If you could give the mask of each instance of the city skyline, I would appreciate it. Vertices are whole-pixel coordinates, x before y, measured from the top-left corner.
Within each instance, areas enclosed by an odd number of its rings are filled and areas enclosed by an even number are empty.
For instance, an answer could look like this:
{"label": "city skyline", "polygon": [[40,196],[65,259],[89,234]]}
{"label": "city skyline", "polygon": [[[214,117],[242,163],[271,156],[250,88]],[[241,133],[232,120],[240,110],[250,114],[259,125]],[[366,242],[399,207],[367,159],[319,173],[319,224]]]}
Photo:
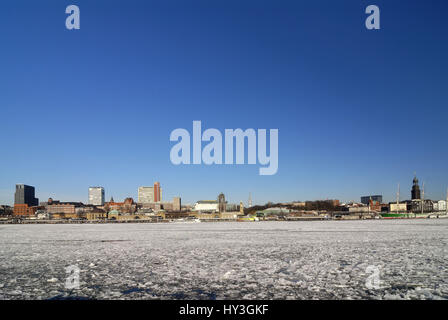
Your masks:
{"label": "city skyline", "polygon": [[0,299],[17,311],[16,301],[37,306],[39,301],[53,305],[70,301],[108,302],[120,301],[118,308],[108,308],[101,302],[97,310],[130,313],[123,303],[138,301],[147,314],[159,311],[166,318],[280,318],[279,313],[296,315],[309,300],[311,309],[320,313],[320,302],[369,301],[405,300],[412,303],[396,310],[413,312],[412,301],[448,299],[447,263],[448,231],[448,20],[448,0],[343,0],[74,0],[1,0],[0,5],[0,121],[0,253]]}
{"label": "city skyline", "polygon": [[[386,195],[380,192],[379,195],[374,195],[366,196],[366,194],[360,194],[356,197],[351,199],[342,199],[335,197],[327,197],[311,199],[306,199],[298,198],[281,201],[275,201],[269,200],[262,202],[254,202],[253,205],[263,205],[269,202],[274,203],[284,203],[298,201],[310,201],[336,199],[340,200],[343,203],[348,203],[352,202],[359,203],[363,203],[368,198],[377,200],[377,197],[385,200],[379,202],[386,203],[395,202],[397,199],[397,193],[395,193],[394,197]],[[159,202],[154,200],[154,186],[158,185],[160,189],[160,202],[164,202],[161,196],[163,188],[160,187],[160,182],[155,182],[152,187],[139,186],[137,190],[136,196],[129,194],[121,198],[119,197],[115,197],[116,200],[121,199],[132,198],[136,200],[136,202],[142,203]],[[107,202],[107,198],[113,198],[114,196],[112,192],[108,197],[106,188],[102,186],[98,186],[94,187],[88,187],[88,193],[87,200],[79,199],[66,199],[58,197],[56,192],[47,197],[38,197],[38,187],[36,194],[37,199],[48,199],[50,198],[57,199],[64,202],[77,202],[79,201],[88,204],[93,204],[91,200],[91,193],[92,189],[101,189],[101,199],[103,199],[103,203],[101,205]],[[400,195],[400,201],[416,199],[420,199],[420,191],[418,191],[418,196],[414,194],[414,188],[419,186],[419,181],[416,175],[414,175],[409,190],[404,190]],[[448,189],[447,187],[445,195],[439,198],[431,197],[431,193],[428,193],[425,188],[425,199],[438,200],[444,200],[448,198]],[[215,199],[212,197],[207,198],[198,196],[197,198],[190,201],[183,201],[184,204],[192,205],[196,202],[202,200],[208,200]],[[242,201],[245,205],[248,205],[249,201],[252,201],[252,193],[249,193],[247,200],[234,201],[233,199],[228,203],[238,203]],[[14,196],[11,203],[0,203],[0,205],[14,205]],[[180,197],[183,198],[181,193],[178,193],[169,199]],[[34,193],[35,186],[28,185],[24,184],[27,188],[32,188]],[[15,194],[17,194],[17,188],[23,184],[16,184],[16,190]],[[427,187],[425,184],[423,188]],[[148,197],[147,193],[151,195]]]}
{"label": "city skyline", "polygon": [[[403,4],[380,0],[375,2],[381,9],[381,30],[366,30],[365,23],[367,1],[318,3],[233,1],[206,3],[198,0],[163,3],[136,1],[132,7],[100,1],[80,1],[82,25],[80,30],[66,30],[64,7],[57,1],[26,3],[27,9],[23,11],[19,1],[5,1],[0,12],[0,27],[5,31],[0,56],[5,63],[2,69],[0,107],[1,128],[0,204],[13,204],[15,185],[20,182],[35,186],[37,198],[53,197],[64,201],[87,200],[86,188],[101,184],[106,190],[107,198],[137,198],[137,187],[152,181],[162,181],[166,200],[180,195],[184,203],[213,198],[222,191],[232,203],[246,202],[251,192],[254,204],[320,199],[358,200],[361,195],[382,194],[387,202],[394,201],[398,182],[404,199],[415,170],[428,198],[444,199],[448,181],[446,137],[446,122],[448,118],[446,80],[448,72],[445,12],[448,4],[442,1]],[[274,176],[258,176],[258,165],[209,166],[205,165],[175,166],[170,161],[170,132],[177,128],[189,128],[194,120],[201,121],[206,128],[216,128],[222,132],[226,128],[279,128],[278,171]]]}

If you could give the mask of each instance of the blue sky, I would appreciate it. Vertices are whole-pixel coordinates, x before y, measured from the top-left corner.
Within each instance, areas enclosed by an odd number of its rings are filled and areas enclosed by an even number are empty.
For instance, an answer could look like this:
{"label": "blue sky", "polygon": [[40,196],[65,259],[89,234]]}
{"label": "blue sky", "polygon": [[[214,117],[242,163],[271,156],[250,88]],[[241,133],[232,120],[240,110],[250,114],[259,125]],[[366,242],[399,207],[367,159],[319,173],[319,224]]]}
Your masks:
{"label": "blue sky", "polygon": [[[401,184],[402,199],[408,200],[414,171],[424,183],[427,196],[435,199],[444,198],[448,182],[447,158],[448,44],[447,1],[356,0],[326,1],[173,0],[163,1],[35,1],[5,0],[0,3],[0,151],[0,203],[12,204],[15,183],[33,184],[41,201],[50,197],[67,201],[87,201],[87,190],[90,185],[104,185],[107,197],[121,200],[128,196],[137,198],[137,187],[159,181],[164,191],[164,201],[180,195],[184,204],[215,197],[223,191],[231,202],[247,201],[250,191],[255,203],[332,198],[358,201],[361,195],[383,194],[386,201],[394,201],[397,185]],[[174,166],[170,161],[170,132],[178,127],[192,130],[192,120],[201,120],[204,129],[279,128],[279,170],[275,176],[258,176],[259,165]],[[365,28],[365,7],[374,3],[381,8],[381,30],[370,31]],[[77,4],[81,12],[81,30],[65,29],[65,6]]]}

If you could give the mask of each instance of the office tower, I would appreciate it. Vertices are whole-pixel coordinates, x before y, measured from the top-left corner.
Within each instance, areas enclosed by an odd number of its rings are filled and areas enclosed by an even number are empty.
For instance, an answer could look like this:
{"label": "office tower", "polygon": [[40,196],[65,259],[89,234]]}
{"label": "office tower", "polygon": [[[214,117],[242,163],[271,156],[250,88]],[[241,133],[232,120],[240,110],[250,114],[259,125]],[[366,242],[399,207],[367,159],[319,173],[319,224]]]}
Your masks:
{"label": "office tower", "polygon": [[223,193],[220,193],[218,197],[218,209],[219,213],[223,213],[226,212],[226,204],[225,197]]}
{"label": "office tower", "polygon": [[180,212],[181,210],[181,198],[179,197],[174,197],[173,200],[173,211],[177,211]]}
{"label": "office tower", "polygon": [[138,188],[138,203],[148,203],[161,202],[162,200],[162,189],[159,182],[155,182],[153,187],[143,186],[142,186]]}
{"label": "office tower", "polygon": [[18,184],[16,185],[15,198],[15,204],[26,204],[29,206],[37,206],[38,204],[38,200],[35,196],[35,189],[33,186],[29,186],[24,184]]}
{"label": "office tower", "polygon": [[89,187],[89,199],[88,203],[92,205],[102,206],[105,202],[105,192],[103,187]]}
{"label": "office tower", "polygon": [[154,202],[160,202],[161,200],[161,195],[160,184],[159,182],[155,182],[154,185]]}
{"label": "office tower", "polygon": [[154,188],[152,187],[148,187],[142,186],[138,188],[138,203],[153,203],[154,201]]}

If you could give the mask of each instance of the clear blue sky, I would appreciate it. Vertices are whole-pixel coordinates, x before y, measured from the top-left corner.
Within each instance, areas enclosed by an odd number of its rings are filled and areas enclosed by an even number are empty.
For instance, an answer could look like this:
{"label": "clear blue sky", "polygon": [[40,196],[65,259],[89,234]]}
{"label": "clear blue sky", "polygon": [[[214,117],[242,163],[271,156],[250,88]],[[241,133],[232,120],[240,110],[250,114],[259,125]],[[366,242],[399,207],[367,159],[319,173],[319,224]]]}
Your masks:
{"label": "clear blue sky", "polygon": [[[395,199],[397,183],[401,183],[402,199],[409,199],[414,170],[426,186],[427,195],[432,198],[444,198],[448,180],[447,110],[448,92],[448,1],[351,0],[305,1],[194,0],[134,1],[41,0],[37,1],[3,0],[0,4],[0,203],[13,204],[15,183],[35,185],[37,195],[42,201],[49,197],[66,201],[87,201],[88,186],[105,186],[107,198],[137,197],[137,187],[159,181],[164,191],[164,201],[180,194],[184,203],[216,198],[223,191],[231,202],[246,201],[251,191],[255,203],[330,198],[359,201],[361,195],[383,194],[387,201]],[[170,132],[177,127],[191,130],[193,120],[201,120],[204,128],[279,128],[279,170],[275,176],[258,176],[259,165],[229,166],[174,166],[170,161]],[[369,31],[364,27],[365,7],[374,3],[381,8],[381,30]],[[65,6],[77,4],[81,11],[81,30],[68,31],[65,27]]]}

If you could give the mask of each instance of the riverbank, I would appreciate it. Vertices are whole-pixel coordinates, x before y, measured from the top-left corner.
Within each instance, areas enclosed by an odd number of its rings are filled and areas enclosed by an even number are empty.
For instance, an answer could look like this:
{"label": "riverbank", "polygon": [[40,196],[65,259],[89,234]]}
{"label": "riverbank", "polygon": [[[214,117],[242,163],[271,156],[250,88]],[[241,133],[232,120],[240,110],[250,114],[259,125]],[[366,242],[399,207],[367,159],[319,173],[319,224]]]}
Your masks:
{"label": "riverbank", "polygon": [[348,215],[331,217],[316,216],[294,217],[284,217],[277,219],[270,218],[266,219],[261,218],[257,220],[241,219],[221,219],[217,218],[203,219],[151,219],[152,218],[144,219],[114,220],[110,219],[106,220],[68,219],[16,219],[18,218],[0,220],[0,224],[111,224],[134,223],[187,223],[210,222],[269,222],[312,221],[332,221],[363,220],[406,219],[447,219],[448,215],[444,214],[432,213],[424,216],[419,215],[417,216],[411,214],[399,216],[387,216],[383,217],[379,216],[374,217],[372,216]]}

